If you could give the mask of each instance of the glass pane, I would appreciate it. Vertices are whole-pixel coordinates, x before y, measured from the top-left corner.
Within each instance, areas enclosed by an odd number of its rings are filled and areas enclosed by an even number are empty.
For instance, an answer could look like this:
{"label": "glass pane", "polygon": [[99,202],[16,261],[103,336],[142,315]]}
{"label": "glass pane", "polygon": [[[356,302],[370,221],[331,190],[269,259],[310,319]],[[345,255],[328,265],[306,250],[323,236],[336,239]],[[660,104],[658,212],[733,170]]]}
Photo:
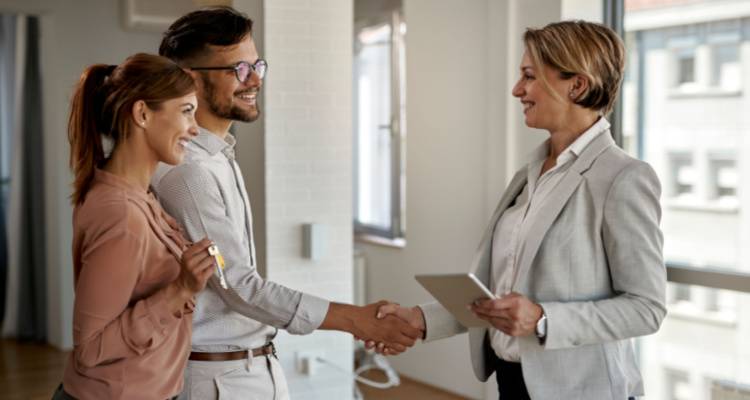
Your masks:
{"label": "glass pane", "polygon": [[357,105],[356,113],[357,155],[357,200],[356,208],[357,220],[363,224],[389,230],[391,230],[392,164],[391,105],[391,29],[389,24],[365,29],[358,34],[359,49],[355,55],[355,70]]}
{"label": "glass pane", "polygon": [[[750,255],[745,244],[750,242],[750,192],[744,187],[750,179],[750,119],[746,118],[749,93],[744,87],[750,64],[750,11],[750,0],[719,2],[708,0],[625,0],[625,37],[627,61],[622,100],[623,146],[629,153],[646,161],[654,168],[662,184],[662,228],[665,236],[664,251],[666,261],[698,267],[724,268],[750,273]],[[668,314],[659,332],[637,340],[647,400],[750,399],[750,295],[700,286],[669,283],[667,290]]]}
{"label": "glass pane", "polygon": [[750,294],[745,294],[696,286],[670,284],[668,290],[668,316],[657,334],[638,340],[638,349],[646,393],[645,400],[697,400],[750,399],[750,315],[740,310],[750,310]]}
{"label": "glass pane", "polygon": [[623,145],[628,152],[650,163],[662,182],[662,226],[665,236],[665,257],[667,262],[677,262],[697,267],[707,266],[740,270],[750,272],[750,253],[742,248],[741,243],[750,243],[750,217],[747,206],[750,202],[750,194],[741,187],[750,174],[750,119],[743,116],[747,113],[748,93],[740,88],[750,65],[750,13],[743,11],[750,6],[750,0],[739,0],[723,4],[708,0],[688,0],[666,2],[659,0],[626,0],[625,5],[625,39],[627,51],[627,70],[623,86]]}

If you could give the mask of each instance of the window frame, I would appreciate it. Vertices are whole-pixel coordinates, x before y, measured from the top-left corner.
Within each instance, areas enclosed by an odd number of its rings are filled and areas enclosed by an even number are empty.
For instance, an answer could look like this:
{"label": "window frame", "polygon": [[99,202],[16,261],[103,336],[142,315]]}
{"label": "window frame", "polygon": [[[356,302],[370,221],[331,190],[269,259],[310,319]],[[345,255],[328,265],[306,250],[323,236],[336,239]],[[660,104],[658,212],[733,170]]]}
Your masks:
{"label": "window frame", "polygon": [[[371,224],[364,223],[358,220],[359,193],[358,189],[359,155],[359,143],[356,127],[354,131],[353,174],[354,186],[353,196],[354,206],[354,212],[353,221],[355,238],[371,241],[381,244],[388,244],[403,248],[406,233],[405,222],[405,136],[406,138],[404,103],[405,105],[405,62],[404,58],[405,34],[401,31],[401,27],[404,22],[403,13],[400,8],[394,8],[385,13],[367,20],[366,26],[373,26],[384,23],[391,24],[391,119],[390,123],[386,128],[390,130],[391,146],[390,152],[391,168],[390,186],[391,192],[390,207],[391,213],[390,226],[385,228]],[[355,36],[363,27],[355,26]],[[353,100],[357,105],[358,99],[356,93]],[[355,70],[354,79],[358,78]]]}

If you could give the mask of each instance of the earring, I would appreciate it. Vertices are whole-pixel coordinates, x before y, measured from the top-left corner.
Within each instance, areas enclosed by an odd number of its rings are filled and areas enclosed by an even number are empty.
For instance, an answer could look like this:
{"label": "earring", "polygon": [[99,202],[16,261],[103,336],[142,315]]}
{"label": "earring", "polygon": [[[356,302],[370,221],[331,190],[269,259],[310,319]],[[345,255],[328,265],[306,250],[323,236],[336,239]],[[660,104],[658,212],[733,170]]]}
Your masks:
{"label": "earring", "polygon": [[569,97],[571,100],[575,100],[576,96],[574,91],[571,90],[569,93]]}

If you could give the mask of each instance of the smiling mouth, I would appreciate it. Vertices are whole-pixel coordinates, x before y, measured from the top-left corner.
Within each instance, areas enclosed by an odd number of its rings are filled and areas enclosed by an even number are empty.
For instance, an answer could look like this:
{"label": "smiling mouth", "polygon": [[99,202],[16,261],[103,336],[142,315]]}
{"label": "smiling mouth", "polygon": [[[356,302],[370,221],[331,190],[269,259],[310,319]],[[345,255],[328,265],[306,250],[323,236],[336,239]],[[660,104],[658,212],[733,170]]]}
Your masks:
{"label": "smiling mouth", "polygon": [[251,105],[255,105],[256,103],[257,92],[248,92],[244,93],[241,93],[235,96],[238,98],[243,102],[248,104]]}
{"label": "smiling mouth", "polygon": [[534,105],[533,103],[525,102],[523,102],[523,113],[526,114]]}
{"label": "smiling mouth", "polygon": [[181,138],[178,142],[179,146],[184,150],[187,146],[191,139],[185,138]]}

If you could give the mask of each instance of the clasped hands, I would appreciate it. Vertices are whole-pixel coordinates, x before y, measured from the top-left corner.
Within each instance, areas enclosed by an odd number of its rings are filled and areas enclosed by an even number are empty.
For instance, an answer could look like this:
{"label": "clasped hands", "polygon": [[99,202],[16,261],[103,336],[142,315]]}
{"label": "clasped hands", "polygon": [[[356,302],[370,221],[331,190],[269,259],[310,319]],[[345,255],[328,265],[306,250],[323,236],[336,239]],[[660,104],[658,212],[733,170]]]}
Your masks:
{"label": "clasped hands", "polygon": [[[495,299],[481,299],[467,306],[477,317],[488,322],[495,328],[510,336],[518,337],[527,336],[535,334],[536,325],[543,313],[542,307],[519,293],[512,292]],[[426,332],[425,318],[420,307],[403,307],[396,303],[386,302],[379,302],[383,304],[378,309],[376,317],[380,319],[395,316],[422,332]],[[392,355],[402,353],[405,349],[392,347],[388,342],[359,338],[365,340],[365,348],[372,349],[381,354]]]}

